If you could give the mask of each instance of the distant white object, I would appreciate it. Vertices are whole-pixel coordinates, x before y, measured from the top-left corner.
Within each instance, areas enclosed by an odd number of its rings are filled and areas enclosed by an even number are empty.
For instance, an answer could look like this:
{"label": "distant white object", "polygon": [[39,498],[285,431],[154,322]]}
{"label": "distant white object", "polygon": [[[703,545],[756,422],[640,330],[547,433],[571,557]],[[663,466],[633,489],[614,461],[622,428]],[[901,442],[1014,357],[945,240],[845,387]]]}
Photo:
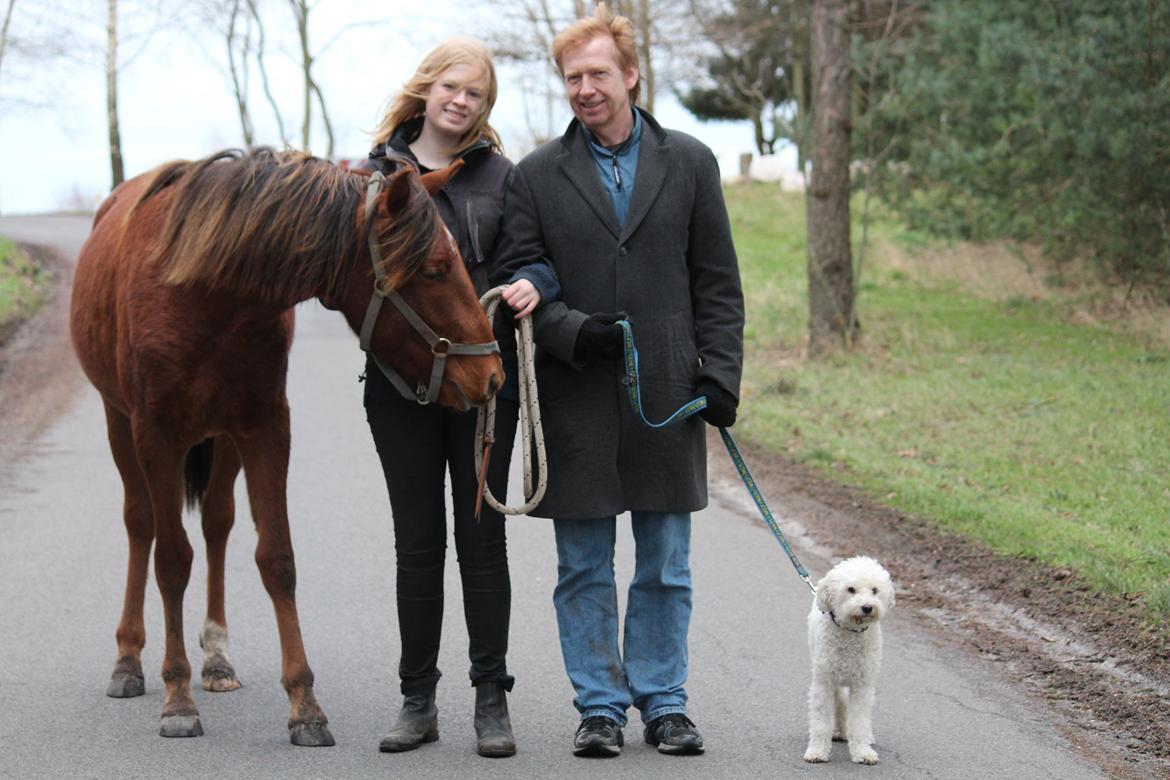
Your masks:
{"label": "distant white object", "polygon": [[804,176],[797,170],[793,168],[790,156],[780,155],[762,155],[752,160],[748,173],[748,178],[755,181],[774,182],[779,184],[782,191],[789,192],[802,192],[805,187]]}

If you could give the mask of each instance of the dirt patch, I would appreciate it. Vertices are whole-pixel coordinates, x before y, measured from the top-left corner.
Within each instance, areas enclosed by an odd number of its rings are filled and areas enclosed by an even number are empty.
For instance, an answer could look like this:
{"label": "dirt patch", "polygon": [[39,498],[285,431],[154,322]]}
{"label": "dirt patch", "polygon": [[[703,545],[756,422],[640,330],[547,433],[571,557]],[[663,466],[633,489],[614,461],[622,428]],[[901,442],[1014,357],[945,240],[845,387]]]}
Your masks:
{"label": "dirt patch", "polygon": [[[757,447],[739,443],[756,479],[776,516],[798,518],[809,541],[821,545],[833,559],[863,553],[882,560],[897,581],[899,609],[907,609],[914,620],[948,642],[961,644],[980,663],[994,665],[1035,695],[1050,702],[1066,722],[1065,733],[1078,750],[1116,778],[1164,778],[1170,776],[1170,626],[1150,626],[1144,608],[1125,599],[1093,592],[1070,571],[1051,568],[1038,562],[1001,556],[972,541],[942,532],[929,522],[884,507],[860,492],[831,481],[811,469]],[[725,488],[720,495],[744,492],[714,430],[709,440],[712,479]]]}
{"label": "dirt patch", "polygon": [[82,376],[73,352],[68,331],[68,314],[73,264],[56,252],[41,246],[21,244],[20,248],[50,276],[45,301],[31,318],[21,323],[14,323],[0,336],[0,416],[0,466],[9,462],[23,451],[24,446],[41,432],[70,404],[81,384]]}

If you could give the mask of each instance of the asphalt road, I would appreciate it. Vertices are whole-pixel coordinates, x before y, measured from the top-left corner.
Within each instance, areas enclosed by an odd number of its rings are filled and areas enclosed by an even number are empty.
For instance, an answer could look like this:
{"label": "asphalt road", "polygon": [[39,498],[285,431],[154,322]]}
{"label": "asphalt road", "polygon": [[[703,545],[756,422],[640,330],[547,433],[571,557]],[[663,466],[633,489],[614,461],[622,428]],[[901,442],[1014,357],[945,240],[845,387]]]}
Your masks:
{"label": "asphalt road", "polygon": [[[561,663],[551,599],[556,570],[551,525],[539,519],[514,518],[508,527],[514,599],[509,667],[518,680],[510,702],[520,753],[510,760],[488,760],[475,755],[466,647],[453,545],[447,570],[447,606],[439,699],[441,740],[409,754],[380,754],[376,746],[398,707],[393,543],[388,502],[361,404],[362,354],[341,317],[311,302],[301,307],[288,380],[294,427],[288,503],[298,564],[298,600],[306,647],[337,745],[323,750],[289,745],[275,621],[251,556],[255,541],[240,480],[237,524],[228,555],[228,605],[232,658],[245,687],[229,694],[195,693],[206,735],[169,741],[156,735],[162,700],[160,599],[152,581],[147,592],[146,696],[128,701],[103,695],[113,662],[127,551],[121,520],[121,487],[107,448],[100,401],[88,384],[38,439],[15,447],[18,454],[0,468],[0,776],[16,778],[302,777],[717,778],[1091,778],[1105,775],[1075,753],[1049,713],[944,637],[922,630],[912,616],[895,610],[885,627],[885,662],[874,717],[879,766],[853,766],[839,743],[828,765],[803,763],[808,662],[804,624],[810,598],[775,541],[732,486],[715,485],[715,501],[694,520],[695,609],[691,635],[690,713],[703,731],[709,751],[697,758],[667,758],[643,744],[635,713],[624,754],[608,761],[575,759],[568,750],[577,719]],[[0,234],[77,251],[90,221],[79,218],[0,219]],[[202,620],[205,587],[197,517],[186,519],[197,557],[186,605],[188,654],[197,670],[201,659],[195,630]],[[781,524],[797,538],[797,551],[816,578],[829,567],[818,549],[800,543],[805,517],[784,517]],[[619,579],[627,583],[633,566],[628,529],[619,542]]]}

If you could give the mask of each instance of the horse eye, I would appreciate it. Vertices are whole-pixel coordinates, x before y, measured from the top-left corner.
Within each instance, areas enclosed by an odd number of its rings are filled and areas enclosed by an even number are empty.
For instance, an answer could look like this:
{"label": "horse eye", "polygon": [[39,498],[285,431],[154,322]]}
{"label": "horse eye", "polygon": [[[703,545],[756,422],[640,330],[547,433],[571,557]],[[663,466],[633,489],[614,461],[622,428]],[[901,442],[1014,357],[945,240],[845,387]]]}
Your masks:
{"label": "horse eye", "polygon": [[420,273],[424,278],[437,281],[443,279],[443,271],[437,268],[435,269],[424,269],[420,270]]}
{"label": "horse eye", "polygon": [[851,586],[847,588],[848,593],[852,594],[856,593],[856,591],[854,587]]}

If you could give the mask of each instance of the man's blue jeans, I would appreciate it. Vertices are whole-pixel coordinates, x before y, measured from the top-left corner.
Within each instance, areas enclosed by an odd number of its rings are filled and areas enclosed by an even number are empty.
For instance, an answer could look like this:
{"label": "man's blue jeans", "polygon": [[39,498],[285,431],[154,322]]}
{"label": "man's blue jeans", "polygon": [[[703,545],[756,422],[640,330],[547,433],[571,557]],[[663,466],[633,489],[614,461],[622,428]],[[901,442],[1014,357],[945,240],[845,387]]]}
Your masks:
{"label": "man's blue jeans", "polygon": [[685,713],[687,698],[684,688],[688,669],[687,639],[692,608],[692,588],[689,562],[691,519],[689,513],[634,512],[631,519],[636,551],[635,575],[629,587],[622,648],[618,643],[618,605],[614,573],[615,517],[554,521],[558,558],[558,578],[554,599],[565,666],[576,693],[574,704],[583,717],[602,716],[626,725],[626,710],[631,704],[639,710],[645,723],[668,713]]}

